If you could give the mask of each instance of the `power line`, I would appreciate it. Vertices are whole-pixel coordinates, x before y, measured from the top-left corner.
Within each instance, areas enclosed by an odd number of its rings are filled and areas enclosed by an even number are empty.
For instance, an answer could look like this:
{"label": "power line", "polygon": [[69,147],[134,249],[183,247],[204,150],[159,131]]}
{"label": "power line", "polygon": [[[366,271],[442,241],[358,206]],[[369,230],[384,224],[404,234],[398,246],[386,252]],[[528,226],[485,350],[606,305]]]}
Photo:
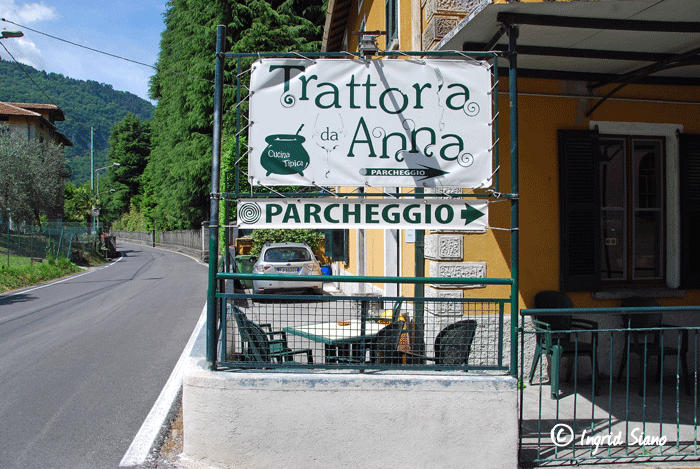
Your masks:
{"label": "power line", "polygon": [[52,98],[48,96],[44,90],[40,87],[28,73],[20,63],[16,59],[3,43],[5,42],[0,42],[3,48],[24,73],[49,101],[56,106],[61,107],[55,102],[54,102]]}
{"label": "power line", "polygon": [[63,39],[28,27],[6,19],[4,18],[0,18],[1,21],[9,23],[19,27],[50,38],[56,40],[78,47],[114,58],[150,68],[157,72],[162,71],[202,81],[212,84],[215,83],[211,80],[168,69],[155,67],[157,66],[147,64],[107,52],[96,49]]}
{"label": "power line", "polygon": [[[0,44],[17,65],[41,93],[54,105],[59,108],[60,107],[31,76],[22,65],[12,54],[7,48],[1,40]],[[63,111],[64,115],[86,131],[87,129],[79,120],[75,119],[70,115]]]}
{"label": "power line", "polygon": [[116,55],[102,51],[82,45],[36,30],[19,24],[1,17],[1,21],[7,22],[16,26],[20,27],[56,40],[70,44],[74,46],[79,47],[119,59],[134,63],[140,65],[152,68],[157,70],[155,66],[150,65]]}

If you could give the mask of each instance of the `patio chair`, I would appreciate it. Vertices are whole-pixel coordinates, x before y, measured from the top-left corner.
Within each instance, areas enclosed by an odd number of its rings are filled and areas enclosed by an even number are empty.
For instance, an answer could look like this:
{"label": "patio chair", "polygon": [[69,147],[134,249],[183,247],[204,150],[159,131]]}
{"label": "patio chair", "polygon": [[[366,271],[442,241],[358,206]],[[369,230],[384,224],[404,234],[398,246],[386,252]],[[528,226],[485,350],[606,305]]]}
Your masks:
{"label": "patio chair", "polygon": [[435,356],[426,356],[420,347],[423,341],[422,336],[422,332],[417,328],[412,342],[417,344],[416,350],[406,351],[407,360],[413,359],[421,363],[428,361],[432,361],[437,365],[466,365],[468,360],[478,324],[476,320],[470,319],[456,322],[442,329],[436,338],[434,346]]}
{"label": "patio chair", "polygon": [[423,332],[407,314],[399,315],[400,300],[395,306],[393,311],[395,320],[379,332],[370,345],[370,363],[415,365],[424,363],[425,344],[423,337]]}
{"label": "patio chair", "polygon": [[379,331],[370,344],[370,363],[381,364],[401,364],[402,353],[399,349],[401,337],[406,323],[402,319],[391,323]]}
{"label": "patio chair", "polygon": [[[376,337],[371,340],[368,340],[366,344],[355,343],[351,344],[337,345],[332,351],[326,346],[326,362],[334,363],[363,364],[366,360],[365,352],[369,350],[370,354],[370,363],[374,363],[374,359],[389,363],[394,360],[383,356],[382,350],[377,350],[373,352],[377,339]],[[392,310],[388,310],[380,316],[376,316],[365,317],[365,321],[370,321],[385,325],[389,325],[398,321],[403,323],[404,319],[400,312],[403,300],[398,300],[394,305]],[[387,341],[393,340],[393,335],[388,333],[394,329],[390,329],[379,334],[379,340],[386,342]],[[378,348],[390,347],[385,343]]]}
{"label": "patio chair", "polygon": [[477,321],[469,319],[456,322],[445,327],[437,336],[435,342],[435,365],[466,365],[469,357],[477,326]]}
{"label": "patio chair", "polygon": [[247,361],[254,362],[271,363],[273,359],[280,363],[294,361],[294,356],[298,354],[307,354],[307,364],[313,364],[312,349],[306,349],[292,350],[288,347],[286,333],[282,331],[271,331],[271,324],[256,324],[247,318],[245,314],[237,306],[232,306],[233,312],[238,328],[243,348],[243,355]]}
{"label": "patio chair", "polygon": [[[532,384],[537,367],[543,355],[549,357],[551,368],[549,373],[550,377],[551,399],[559,399],[560,366],[563,358],[575,358],[586,356],[590,357],[594,384],[594,394],[599,395],[599,382],[597,352],[598,339],[597,334],[598,324],[593,321],[575,318],[570,315],[534,315],[533,320],[533,325],[536,332],[536,346],[532,365],[529,376],[529,383]],[[555,291],[542,291],[535,295],[534,308],[539,309],[554,309],[573,308],[573,304],[566,294]],[[590,333],[591,341],[583,340],[580,330]],[[571,378],[572,370],[571,365],[567,371],[567,381]]]}
{"label": "patio chair", "polygon": [[[639,396],[644,394],[644,378],[646,374],[646,365],[649,357],[657,357],[657,379],[661,380],[661,364],[666,356],[676,356],[680,358],[682,379],[687,394],[691,394],[686,355],[688,350],[688,330],[680,330],[680,342],[678,346],[662,344],[662,329],[674,329],[675,326],[662,323],[662,313],[637,314],[623,314],[622,319],[625,332],[622,358],[618,375],[618,383],[622,380],[628,357],[633,354],[637,355],[639,359],[639,368],[642,375],[639,380]],[[655,299],[636,297],[621,300],[621,307],[628,308],[661,307]]]}

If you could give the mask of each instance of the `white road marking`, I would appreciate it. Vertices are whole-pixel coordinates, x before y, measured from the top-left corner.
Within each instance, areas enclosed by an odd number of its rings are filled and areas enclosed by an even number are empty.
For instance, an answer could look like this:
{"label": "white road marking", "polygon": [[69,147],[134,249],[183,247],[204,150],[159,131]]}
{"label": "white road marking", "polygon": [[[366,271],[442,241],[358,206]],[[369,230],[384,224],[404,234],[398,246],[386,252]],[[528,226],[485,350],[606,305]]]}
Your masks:
{"label": "white road marking", "polygon": [[171,409],[172,405],[178,394],[183,380],[184,362],[191,352],[197,337],[206,322],[207,310],[206,303],[197,324],[185,348],[154,405],[118,466],[125,467],[143,465]]}

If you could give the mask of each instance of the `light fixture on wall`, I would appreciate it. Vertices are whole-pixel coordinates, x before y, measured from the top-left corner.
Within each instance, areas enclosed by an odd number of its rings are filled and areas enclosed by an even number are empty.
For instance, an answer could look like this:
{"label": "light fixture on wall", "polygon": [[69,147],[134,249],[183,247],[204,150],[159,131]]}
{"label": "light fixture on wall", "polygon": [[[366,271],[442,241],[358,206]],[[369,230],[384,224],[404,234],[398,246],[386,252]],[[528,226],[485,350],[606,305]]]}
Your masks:
{"label": "light fixture on wall", "polygon": [[375,30],[377,31],[360,31],[354,34],[358,34],[358,48],[360,53],[364,56],[371,56],[375,55],[379,52],[379,48],[377,44],[377,38],[382,35],[387,34],[383,31]]}

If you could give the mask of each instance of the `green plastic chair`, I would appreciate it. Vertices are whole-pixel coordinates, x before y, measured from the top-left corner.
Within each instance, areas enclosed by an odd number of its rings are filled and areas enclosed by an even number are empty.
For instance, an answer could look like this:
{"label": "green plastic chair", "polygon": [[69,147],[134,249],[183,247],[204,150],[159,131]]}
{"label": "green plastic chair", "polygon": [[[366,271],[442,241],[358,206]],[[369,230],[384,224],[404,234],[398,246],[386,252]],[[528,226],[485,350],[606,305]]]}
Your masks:
{"label": "green plastic chair", "polygon": [[[688,330],[682,329],[678,330],[680,337],[679,346],[669,345],[662,345],[662,329],[668,329],[673,330],[675,326],[662,323],[662,313],[638,314],[623,314],[622,318],[625,331],[622,358],[618,374],[618,382],[622,382],[624,370],[627,364],[628,355],[637,355],[639,367],[643,376],[638,379],[639,387],[638,392],[640,396],[644,394],[644,376],[646,376],[646,365],[649,357],[657,356],[657,379],[661,382],[661,365],[664,358],[671,356],[677,356],[680,360],[681,381],[685,388],[686,394],[691,394],[687,363],[688,341]],[[661,307],[655,299],[639,297],[633,297],[621,300],[621,307],[628,308],[633,312],[635,308],[656,307]]]}
{"label": "green plastic chair", "polygon": [[234,317],[237,324],[243,347],[243,355],[248,362],[271,363],[274,359],[279,363],[294,361],[294,356],[300,354],[307,354],[307,364],[313,364],[312,349],[306,349],[293,350],[288,347],[286,333],[282,331],[271,331],[271,324],[256,324],[248,319],[245,314],[237,306],[232,306]]}
{"label": "green plastic chair", "polygon": [[[597,353],[598,340],[597,335],[598,323],[583,319],[574,318],[570,315],[564,314],[560,315],[547,315],[533,316],[533,324],[536,334],[536,347],[528,382],[532,384],[538,364],[543,355],[549,356],[551,365],[550,376],[551,399],[559,399],[560,368],[562,359],[566,357],[575,358],[586,356],[590,357],[594,382],[594,394],[599,395],[599,383]],[[535,299],[535,308],[544,309],[556,309],[573,308],[573,304],[566,294],[555,291],[544,291],[536,294]],[[591,341],[584,341],[579,332],[570,331],[584,331],[590,333]],[[571,378],[572,367],[569,367],[567,380]]]}

